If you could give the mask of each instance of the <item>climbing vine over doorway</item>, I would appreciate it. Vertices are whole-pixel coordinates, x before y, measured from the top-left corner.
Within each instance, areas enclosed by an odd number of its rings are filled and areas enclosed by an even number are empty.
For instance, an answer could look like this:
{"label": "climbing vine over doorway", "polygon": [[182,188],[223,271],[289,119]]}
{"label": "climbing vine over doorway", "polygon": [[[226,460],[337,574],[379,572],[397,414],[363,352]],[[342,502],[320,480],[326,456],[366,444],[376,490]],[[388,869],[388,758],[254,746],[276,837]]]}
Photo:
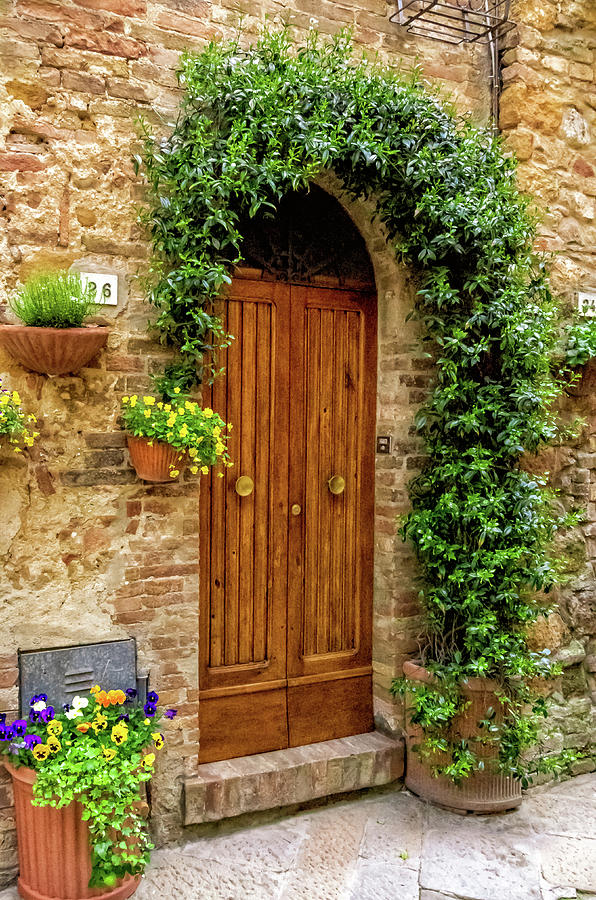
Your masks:
{"label": "climbing vine over doorway", "polygon": [[184,56],[180,74],[184,95],[175,128],[166,138],[155,138],[146,131],[143,156],[137,160],[149,183],[149,202],[145,218],[154,247],[152,300],[159,310],[158,324],[164,342],[178,347],[181,361],[160,380],[161,388],[188,387],[213,371],[213,345],[225,339],[217,313],[217,300],[241,257],[240,217],[274,210],[287,191],[303,188],[325,169],[333,169],[354,201],[371,197],[397,257],[415,267],[420,275],[416,307],[436,356],[436,385],[415,421],[427,449],[428,462],[411,486],[412,510],[403,523],[403,536],[413,543],[421,566],[421,600],[426,613],[425,665],[436,674],[436,684],[415,693],[415,716],[425,733],[424,748],[441,753],[441,770],[458,781],[479,765],[471,742],[450,743],[448,724],[464,703],[460,686],[468,677],[485,676],[498,680],[508,709],[505,724],[486,732],[499,741],[503,769],[520,775],[520,755],[537,737],[537,718],[546,711],[543,699],[532,699],[527,683],[550,670],[547,656],[528,651],[524,630],[545,611],[544,596],[558,576],[549,549],[556,530],[572,518],[557,518],[543,481],[519,468],[521,455],[535,452],[557,436],[552,404],[558,389],[549,362],[555,335],[556,312],[541,259],[534,252],[535,222],[515,183],[515,162],[505,157],[497,140],[458,117],[413,75],[399,77],[364,60],[354,61],[348,34],[327,42],[312,31],[305,46],[294,48],[287,31],[266,34],[248,51],[237,42],[213,44],[197,55]]}

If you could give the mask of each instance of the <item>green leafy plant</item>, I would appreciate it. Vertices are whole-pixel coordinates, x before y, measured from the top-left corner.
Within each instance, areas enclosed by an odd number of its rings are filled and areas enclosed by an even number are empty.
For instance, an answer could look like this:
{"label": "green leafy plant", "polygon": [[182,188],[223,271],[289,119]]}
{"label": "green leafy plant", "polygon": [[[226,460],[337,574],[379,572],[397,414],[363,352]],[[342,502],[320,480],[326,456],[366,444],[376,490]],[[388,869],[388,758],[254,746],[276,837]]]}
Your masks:
{"label": "green leafy plant", "polygon": [[568,367],[573,368],[584,365],[591,359],[596,357],[596,319],[592,318],[584,319],[577,318],[566,330],[563,338],[562,357],[562,363]]}
{"label": "green leafy plant", "polygon": [[40,434],[32,429],[37,421],[35,415],[26,413],[22,408],[20,395],[16,390],[11,392],[3,388],[0,378],[0,439],[6,437],[16,453],[22,452],[23,447],[29,447],[33,445],[34,441]]}
{"label": "green leafy plant", "polygon": [[88,317],[94,314],[97,308],[94,299],[95,292],[92,285],[85,286],[79,273],[52,272],[33,276],[10,301],[10,307],[17,317],[27,326],[62,328],[81,327]]}
{"label": "green leafy plant", "polygon": [[420,599],[426,621],[422,660],[435,676],[435,689],[415,692],[415,716],[424,734],[420,750],[445,760],[438,769],[458,781],[480,766],[472,742],[450,743],[448,730],[463,701],[461,685],[468,677],[489,677],[500,684],[506,716],[490,737],[499,742],[501,768],[516,775],[524,773],[522,757],[536,738],[546,703],[532,694],[532,680],[549,674],[549,657],[528,651],[526,627],[548,611],[548,593],[558,577],[557,563],[551,550],[554,533],[578,520],[572,515],[558,515],[545,479],[523,471],[520,462],[558,437],[554,405],[561,384],[552,364],[558,325],[558,309],[549,289],[545,259],[534,251],[537,224],[528,200],[516,188],[516,163],[504,154],[499,140],[458,116],[414,74],[400,76],[365,59],[354,59],[348,33],[325,41],[313,30],[304,46],[294,47],[287,31],[267,33],[247,50],[237,41],[209,45],[201,53],[184,55],[179,76],[185,95],[172,133],[155,138],[145,126],[143,154],[135,160],[148,182],[148,204],[142,216],[153,245],[151,300],[159,310],[157,324],[163,342],[178,347],[180,380],[205,377],[215,365],[208,358],[225,334],[216,313],[218,300],[242,254],[241,216],[274,212],[287,191],[305,189],[318,174],[332,168],[353,201],[371,198],[397,258],[413,266],[419,275],[415,315],[422,321],[436,364],[434,385],[415,422],[426,447],[427,461],[409,488],[412,506],[401,533],[413,545],[420,565]]}
{"label": "green leafy plant", "polygon": [[[82,806],[82,819],[88,821],[92,869],[89,885],[110,887],[126,875],[140,875],[148,861],[151,848],[145,820],[141,813],[140,786],[152,777],[155,759],[154,749],[162,749],[165,737],[157,728],[162,715],[157,706],[159,698],[155,692],[148,693],[146,704],[138,705],[136,689],[104,691],[96,685],[88,696],[76,696],[59,714],[47,703],[48,697],[43,694],[31,698],[29,718],[7,723],[4,714],[0,719],[0,754],[4,754],[14,767],[25,766],[34,770],[37,776],[33,787],[34,805],[61,808],[77,800]],[[176,714],[176,710],[167,710],[164,715],[171,720]]]}
{"label": "green leafy plant", "polygon": [[[122,397],[122,420],[125,428],[133,435],[148,438],[151,444],[154,440],[164,442],[181,451],[179,462],[186,453],[190,460],[190,471],[195,475],[200,469],[202,474],[207,474],[209,467],[221,462],[225,466],[232,466],[227,451],[227,436],[224,432],[229,426],[211,408],[204,408],[181,393],[180,388],[174,388],[172,403],[161,401],[150,395],[140,398],[135,395]],[[173,466],[170,470],[171,477],[179,476],[179,470]]]}

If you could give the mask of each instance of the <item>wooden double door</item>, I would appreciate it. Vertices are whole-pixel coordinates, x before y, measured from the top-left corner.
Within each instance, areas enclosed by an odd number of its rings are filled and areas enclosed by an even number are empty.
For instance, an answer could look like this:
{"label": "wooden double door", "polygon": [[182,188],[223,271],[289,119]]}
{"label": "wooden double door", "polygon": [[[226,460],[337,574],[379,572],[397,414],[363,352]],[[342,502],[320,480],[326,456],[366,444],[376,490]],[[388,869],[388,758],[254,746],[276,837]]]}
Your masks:
{"label": "wooden double door", "polygon": [[376,298],[370,291],[323,288],[237,278],[225,303],[224,322],[234,339],[222,360],[225,371],[205,393],[204,400],[233,425],[229,446],[234,465],[220,478],[215,471],[203,480],[201,495],[200,598],[200,762],[206,762],[295,746],[368,731],[373,728],[371,660],[376,369]]}

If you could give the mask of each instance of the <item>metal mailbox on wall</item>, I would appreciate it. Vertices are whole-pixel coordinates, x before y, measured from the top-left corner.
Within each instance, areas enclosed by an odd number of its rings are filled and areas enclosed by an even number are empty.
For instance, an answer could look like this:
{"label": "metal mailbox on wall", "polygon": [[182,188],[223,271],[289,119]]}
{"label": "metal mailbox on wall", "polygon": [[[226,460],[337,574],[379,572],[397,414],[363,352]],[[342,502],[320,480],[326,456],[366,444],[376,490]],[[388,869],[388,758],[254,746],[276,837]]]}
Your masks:
{"label": "metal mailbox on wall", "polygon": [[136,644],[134,639],[123,640],[36,651],[19,651],[19,704],[21,715],[26,716],[29,711],[29,701],[33,695],[43,693],[48,695],[48,703],[59,710],[63,704],[70,703],[75,695],[87,693],[95,683],[107,690],[137,687],[143,703],[147,692],[147,675],[138,675]]}

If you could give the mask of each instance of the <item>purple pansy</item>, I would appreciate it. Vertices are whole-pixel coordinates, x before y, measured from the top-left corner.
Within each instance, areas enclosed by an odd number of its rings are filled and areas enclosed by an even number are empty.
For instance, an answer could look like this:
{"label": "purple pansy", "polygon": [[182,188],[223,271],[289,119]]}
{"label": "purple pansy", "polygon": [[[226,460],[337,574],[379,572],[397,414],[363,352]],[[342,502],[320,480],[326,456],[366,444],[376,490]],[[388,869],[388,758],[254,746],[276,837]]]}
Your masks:
{"label": "purple pansy", "polygon": [[172,719],[176,716],[178,711],[175,709],[167,709],[164,714],[167,719]]}
{"label": "purple pansy", "polygon": [[40,717],[42,721],[46,724],[52,719],[54,718],[54,708],[51,706],[49,706],[40,712]]}
{"label": "purple pansy", "polygon": [[153,691],[148,693],[147,697],[147,701],[152,704],[156,704],[159,700],[159,695]]}
{"label": "purple pansy", "polygon": [[20,736],[24,734],[27,728],[27,721],[24,719],[19,719],[12,722],[12,727],[14,730],[16,735]]}
{"label": "purple pansy", "polygon": [[36,744],[42,743],[42,738],[35,734],[30,734],[24,736],[24,743],[30,751]]}
{"label": "purple pansy", "polygon": [[156,711],[156,707],[153,703],[147,702],[144,706],[144,711],[146,716],[148,717],[152,717],[155,715]]}
{"label": "purple pansy", "polygon": [[130,688],[125,691],[125,692],[128,698],[131,700],[137,697],[138,691],[134,688]]}

